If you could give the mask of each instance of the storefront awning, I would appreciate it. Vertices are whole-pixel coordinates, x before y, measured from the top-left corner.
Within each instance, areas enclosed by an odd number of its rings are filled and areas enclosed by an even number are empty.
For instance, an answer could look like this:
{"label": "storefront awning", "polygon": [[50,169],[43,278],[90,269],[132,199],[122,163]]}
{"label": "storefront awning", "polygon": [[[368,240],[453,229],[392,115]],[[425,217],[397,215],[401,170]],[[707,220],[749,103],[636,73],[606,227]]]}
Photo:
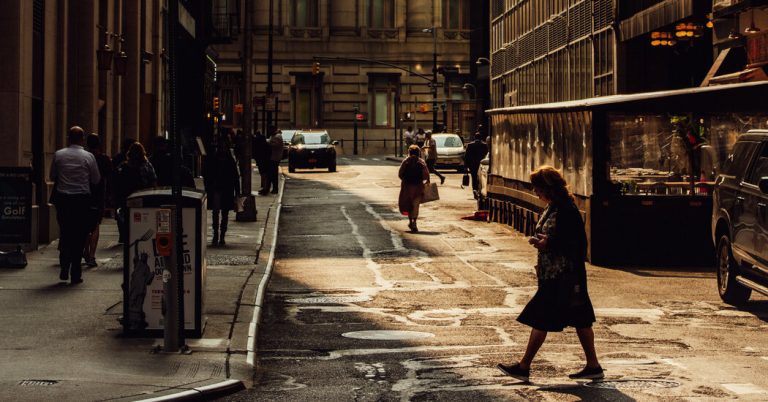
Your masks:
{"label": "storefront awning", "polygon": [[625,41],[674,23],[690,16],[694,14],[694,0],[666,0],[662,2],[638,13],[620,23],[620,40]]}

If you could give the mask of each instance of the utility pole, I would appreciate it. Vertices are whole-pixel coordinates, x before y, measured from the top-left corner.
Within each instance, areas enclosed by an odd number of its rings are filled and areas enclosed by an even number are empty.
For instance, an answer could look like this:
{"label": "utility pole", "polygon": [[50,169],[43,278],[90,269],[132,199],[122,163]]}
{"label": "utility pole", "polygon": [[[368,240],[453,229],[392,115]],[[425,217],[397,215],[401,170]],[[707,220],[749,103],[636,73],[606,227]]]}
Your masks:
{"label": "utility pole", "polygon": [[252,193],[252,169],[251,161],[252,157],[253,123],[252,118],[253,114],[252,93],[252,88],[251,81],[253,65],[252,60],[252,22],[250,13],[251,7],[251,1],[245,1],[243,12],[245,16],[243,35],[242,41],[243,45],[242,60],[241,69],[242,73],[243,97],[242,101],[243,105],[243,136],[239,139],[242,148],[240,154],[240,170],[243,174],[242,180],[241,193],[245,198],[242,211],[236,212],[236,221],[252,222],[256,221],[257,212],[255,204],[255,199]]}
{"label": "utility pole", "polygon": [[[268,45],[268,72],[266,93],[267,91],[267,97],[272,97],[273,85],[272,86],[273,72],[273,47],[274,13],[274,0],[269,0],[269,22]],[[267,131],[270,131],[274,126],[276,129],[276,124],[273,124],[272,117],[273,119],[272,108],[267,111],[266,123]],[[266,132],[264,136],[271,136],[273,132]],[[267,103],[265,99],[265,108]]]}
{"label": "utility pole", "polygon": [[354,106],[353,129],[353,153],[354,155],[358,155],[358,132],[357,115],[359,112],[359,105],[355,104]]}
{"label": "utility pole", "polygon": [[437,53],[436,28],[434,25],[433,27],[424,29],[423,32],[428,32],[432,33],[433,41],[433,54],[432,81],[430,84],[432,87],[432,96],[433,100],[432,104],[433,114],[433,126],[432,128],[433,132],[437,132],[437,107],[438,109],[437,100],[437,75],[438,71],[437,60]]}

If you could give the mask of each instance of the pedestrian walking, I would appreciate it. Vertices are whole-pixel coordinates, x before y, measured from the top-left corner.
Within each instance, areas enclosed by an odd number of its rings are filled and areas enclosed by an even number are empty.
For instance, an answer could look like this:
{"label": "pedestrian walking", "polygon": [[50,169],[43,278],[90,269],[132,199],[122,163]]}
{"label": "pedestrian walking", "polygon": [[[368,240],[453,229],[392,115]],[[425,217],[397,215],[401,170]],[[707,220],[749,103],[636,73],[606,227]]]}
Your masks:
{"label": "pedestrian walking", "polygon": [[420,206],[424,190],[424,181],[429,182],[429,173],[426,162],[420,156],[421,151],[419,147],[415,145],[411,145],[408,150],[408,156],[401,164],[398,175],[401,180],[401,186],[398,200],[399,208],[402,214],[408,216],[409,220],[408,226],[412,232],[418,232],[417,221]]}
{"label": "pedestrian walking", "polygon": [[231,143],[228,136],[222,136],[214,145],[212,155],[206,157],[204,176],[205,189],[208,194],[208,209],[212,211],[212,225],[213,235],[211,246],[226,246],[225,236],[228,228],[228,213],[235,208],[236,198],[241,192],[240,177],[237,165],[231,149]]}
{"label": "pedestrian walking", "polygon": [[92,189],[93,203],[91,207],[91,215],[89,218],[91,222],[90,230],[88,234],[83,252],[85,263],[88,267],[95,267],[98,265],[95,259],[95,255],[100,233],[100,225],[102,221],[107,203],[107,189],[112,178],[112,162],[110,157],[104,154],[100,138],[98,134],[93,133],[87,136],[86,144],[88,151],[91,152],[96,160],[100,175],[100,181]]}
{"label": "pedestrian walking", "polygon": [[524,356],[518,363],[507,365],[500,363],[496,366],[505,374],[524,381],[528,381],[532,361],[545,340],[548,332],[560,332],[567,326],[574,326],[586,358],[586,366],[579,372],[568,376],[573,379],[597,379],[605,377],[595,351],[592,323],[596,320],[588,293],[585,263],[587,241],[581,215],[561,173],[551,166],[542,166],[529,175],[536,195],[548,205],[536,226],[534,235],[528,242],[538,250],[536,270],[538,281],[538,290],[516,320],[532,328]]}
{"label": "pedestrian walking", "polygon": [[[113,172],[116,173],[121,164],[126,161],[128,151],[133,144],[138,141],[134,138],[125,138],[121,144],[120,151],[112,156]],[[127,222],[121,217],[119,207],[117,200],[117,194],[120,190],[117,188],[113,188],[112,197],[115,209],[115,218],[118,228],[119,237],[118,239],[118,243],[126,243],[123,234],[127,232],[126,228]]]}
{"label": "pedestrian walking", "polygon": [[485,158],[488,153],[488,146],[482,141],[480,132],[476,132],[474,135],[474,141],[467,145],[464,158],[465,163],[465,167],[469,170],[472,182],[472,188],[474,192],[478,191],[478,173],[481,161]]}
{"label": "pedestrian walking", "polygon": [[271,154],[271,150],[264,135],[259,129],[253,139],[253,157],[256,162],[260,177],[260,188],[258,191],[259,194],[266,194],[269,190],[269,173]]}
{"label": "pedestrian walking", "polygon": [[[163,136],[156,136],[153,142],[154,151],[149,161],[153,168],[157,179],[157,186],[173,186],[173,156],[169,140]],[[196,187],[193,174],[187,166],[180,164],[178,170],[180,175],[182,187],[194,188]]]}
{"label": "pedestrian walking", "polygon": [[406,129],[404,133],[404,140],[406,148],[406,150],[412,145],[414,144],[414,134],[413,127],[409,125]]}
{"label": "pedestrian walking", "polygon": [[439,173],[435,168],[436,161],[438,156],[436,142],[432,137],[432,132],[428,130],[425,134],[424,144],[422,148],[424,153],[424,156],[429,172],[434,174],[440,178],[440,185],[444,184],[445,176]]}
{"label": "pedestrian walking", "polygon": [[93,154],[85,150],[83,146],[85,141],[83,129],[78,126],[74,126],[69,129],[68,136],[69,146],[55,152],[50,169],[50,178],[54,183],[54,192],[52,200],[56,207],[57,217],[60,227],[60,251],[59,256],[61,281],[71,280],[72,285],[82,283],[82,272],[81,261],[87,235],[91,228],[88,219],[82,219],[88,215],[93,204],[93,198],[90,187],[99,184],[101,178],[97,161]]}
{"label": "pedestrian walking", "polygon": [[415,144],[421,148],[424,144],[426,134],[423,128],[418,128],[418,129],[414,137]]}
{"label": "pedestrian walking", "polygon": [[124,241],[128,241],[127,210],[127,198],[133,193],[139,190],[155,186],[157,182],[156,174],[153,166],[147,158],[145,149],[141,143],[136,142],[131,145],[126,154],[126,159],[117,169],[115,176],[115,201],[118,208],[117,215],[117,219],[119,223],[120,236]]}
{"label": "pedestrian walking", "polygon": [[269,182],[267,187],[259,194],[265,195],[270,186],[272,187],[271,194],[278,194],[279,181],[278,178],[279,168],[279,164],[282,158],[284,145],[281,130],[277,130],[268,140],[268,144],[271,151],[269,169]]}

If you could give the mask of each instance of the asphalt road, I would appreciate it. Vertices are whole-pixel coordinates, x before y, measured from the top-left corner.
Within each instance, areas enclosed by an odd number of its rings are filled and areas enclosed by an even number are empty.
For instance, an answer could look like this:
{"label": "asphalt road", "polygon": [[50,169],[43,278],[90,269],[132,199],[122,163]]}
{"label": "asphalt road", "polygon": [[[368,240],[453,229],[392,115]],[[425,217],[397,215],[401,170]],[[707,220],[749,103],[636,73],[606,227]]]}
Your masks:
{"label": "asphalt road", "polygon": [[384,158],[340,158],[337,174],[310,170],[287,175],[274,272],[270,282],[259,333],[255,387],[224,399],[230,401],[273,400],[296,401],[318,400],[367,401],[410,400],[530,400],[557,401],[704,400],[723,399],[768,400],[768,298],[757,295],[742,310],[723,304],[717,296],[714,271],[706,267],[668,270],[649,267],[628,269],[588,266],[590,292],[598,319],[595,325],[597,352],[608,377],[600,383],[570,381],[567,376],[583,366],[583,356],[573,329],[550,334],[532,367],[531,384],[521,384],[495,370],[496,362],[513,362],[522,355],[530,330],[514,320],[535,290],[534,249],[508,226],[459,219],[475,210],[470,190],[460,188],[461,175],[449,173],[439,201],[423,205],[418,235],[407,232],[407,220],[397,212],[397,164]]}

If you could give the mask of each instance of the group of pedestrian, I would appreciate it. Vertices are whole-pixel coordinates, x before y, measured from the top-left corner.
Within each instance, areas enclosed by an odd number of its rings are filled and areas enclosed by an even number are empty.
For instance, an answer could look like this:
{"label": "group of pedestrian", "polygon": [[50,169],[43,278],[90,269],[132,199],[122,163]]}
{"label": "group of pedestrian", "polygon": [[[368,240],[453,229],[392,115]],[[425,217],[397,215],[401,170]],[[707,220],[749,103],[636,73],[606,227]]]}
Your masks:
{"label": "group of pedestrian", "polygon": [[[60,229],[59,256],[61,270],[59,278],[63,281],[71,280],[71,284],[82,284],[82,263],[91,268],[98,266],[95,255],[99,239],[99,228],[107,208],[114,208],[119,234],[118,243],[127,242],[128,227],[126,214],[127,198],[136,191],[156,186],[170,186],[173,181],[172,156],[168,140],[161,136],[155,138],[153,155],[149,159],[144,146],[134,138],[127,138],[122,142],[120,151],[111,158],[104,151],[100,136],[94,133],[87,135],[80,126],[72,126],[68,132],[68,146],[57,151],[54,155],[50,170],[50,178],[54,184],[50,200],[56,207],[58,224]],[[191,171],[184,166],[180,167],[181,186],[194,188],[195,184]]]}

